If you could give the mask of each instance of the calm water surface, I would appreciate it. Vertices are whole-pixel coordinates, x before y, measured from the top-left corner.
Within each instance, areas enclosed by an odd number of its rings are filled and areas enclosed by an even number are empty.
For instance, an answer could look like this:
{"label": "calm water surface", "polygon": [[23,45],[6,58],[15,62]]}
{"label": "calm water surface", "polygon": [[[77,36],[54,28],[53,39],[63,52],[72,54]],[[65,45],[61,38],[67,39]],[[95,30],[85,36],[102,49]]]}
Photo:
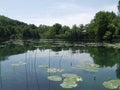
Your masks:
{"label": "calm water surface", "polygon": [[[8,44],[0,45],[0,90],[110,90],[105,88],[104,88],[102,84],[103,82],[112,79],[119,79],[120,77],[120,50],[111,48],[99,47],[83,47],[65,46],[46,44],[35,44],[31,43],[29,44],[22,45],[18,45]],[[76,74],[82,77],[83,78],[83,82],[79,82],[77,87],[70,89],[65,89],[60,86],[61,82],[63,81],[57,82],[48,80],[48,76],[53,75],[58,75],[60,76],[65,73],[71,73]],[[76,66],[86,62],[94,63],[100,65],[100,69],[99,72],[90,72],[80,69],[76,69],[72,67]],[[38,67],[41,65],[45,65],[52,68],[64,69],[65,71],[64,72],[50,73],[47,72],[47,68],[42,68]],[[18,66],[11,65],[16,62],[26,62],[26,64]],[[93,78],[96,77],[96,79]],[[119,89],[114,89],[117,90]]]}

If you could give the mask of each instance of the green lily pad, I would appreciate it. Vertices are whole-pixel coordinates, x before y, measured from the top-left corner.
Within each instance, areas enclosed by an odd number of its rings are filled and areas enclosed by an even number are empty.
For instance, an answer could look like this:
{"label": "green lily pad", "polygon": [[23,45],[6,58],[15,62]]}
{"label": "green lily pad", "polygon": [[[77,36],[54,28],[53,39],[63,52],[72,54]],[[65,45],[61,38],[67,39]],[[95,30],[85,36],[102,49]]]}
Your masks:
{"label": "green lily pad", "polygon": [[40,68],[48,68],[50,66],[46,65],[39,65]]}
{"label": "green lily pad", "polygon": [[72,68],[81,69],[82,69],[86,71],[93,72],[98,72],[100,68],[100,66],[96,64],[84,63],[85,64],[78,65]]}
{"label": "green lily pad", "polygon": [[83,81],[82,77],[78,76],[79,75],[66,73],[61,75],[66,78],[63,80],[67,79],[71,79],[76,82]]}
{"label": "green lily pad", "polygon": [[51,73],[62,72],[65,70],[63,69],[52,68],[48,68],[47,72]]}
{"label": "green lily pad", "polygon": [[63,83],[59,85],[63,88],[72,88],[77,87],[77,82],[83,81],[81,80],[83,79],[79,76],[75,74],[72,74],[66,73],[61,75],[63,76],[61,77],[64,77]]}
{"label": "green lily pad", "polygon": [[52,81],[61,81],[63,79],[59,76],[48,76],[48,79]]}
{"label": "green lily pad", "polygon": [[77,83],[73,81],[69,80],[71,81],[67,80],[69,81],[65,81],[61,84],[59,85],[63,88],[72,88],[77,87]]}
{"label": "green lily pad", "polygon": [[103,86],[108,89],[116,89],[120,87],[120,80],[109,80],[111,81],[107,81],[103,83]]}
{"label": "green lily pad", "polygon": [[27,63],[23,61],[18,61],[20,62],[15,62],[10,65],[14,66],[19,66],[27,64]]}
{"label": "green lily pad", "polygon": [[71,77],[74,78],[79,77],[75,74],[72,74],[66,73],[61,75],[64,77],[71,78]]}

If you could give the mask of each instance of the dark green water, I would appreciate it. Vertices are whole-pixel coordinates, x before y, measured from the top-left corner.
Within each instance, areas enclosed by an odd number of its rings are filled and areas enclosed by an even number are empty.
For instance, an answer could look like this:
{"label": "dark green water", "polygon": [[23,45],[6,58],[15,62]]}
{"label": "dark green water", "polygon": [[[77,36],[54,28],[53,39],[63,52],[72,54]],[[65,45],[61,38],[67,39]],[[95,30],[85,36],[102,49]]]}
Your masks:
{"label": "dark green water", "polygon": [[[65,46],[46,44],[41,43],[39,44],[35,43],[30,43],[28,44],[22,45],[18,45],[8,44],[0,45],[0,90],[110,90],[105,88],[104,88],[102,84],[103,82],[112,79],[119,79],[120,77],[120,50],[111,48],[101,47],[81,47]],[[61,82],[63,81],[57,82],[48,80],[47,76],[54,75],[58,75],[60,76],[65,73],[71,73],[76,74],[82,77],[83,81],[82,82],[78,82],[78,86],[74,88],[70,89],[65,89],[60,86]],[[76,69],[72,67],[76,66],[86,62],[94,63],[100,65],[100,68],[98,72],[90,72],[80,69]],[[47,68],[40,68],[39,65],[46,65],[49,67],[53,68],[64,69],[64,72],[50,73],[47,72]],[[18,66],[13,66],[12,64],[16,62],[22,62],[20,61],[26,62],[26,64]],[[114,90],[118,90],[120,89],[116,89]],[[96,77],[96,79],[93,78]]]}

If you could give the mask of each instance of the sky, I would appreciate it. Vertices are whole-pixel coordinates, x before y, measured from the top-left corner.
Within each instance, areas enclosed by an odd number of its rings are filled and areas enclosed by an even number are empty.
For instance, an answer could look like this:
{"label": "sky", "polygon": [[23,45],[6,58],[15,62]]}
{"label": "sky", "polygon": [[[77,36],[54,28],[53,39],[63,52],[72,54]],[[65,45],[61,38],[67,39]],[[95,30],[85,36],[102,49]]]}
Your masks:
{"label": "sky", "polygon": [[82,24],[86,24],[90,23],[90,22],[94,17],[97,12],[102,11],[112,11],[116,13],[116,15],[118,11],[117,9],[118,1],[120,0],[0,0],[0,15],[3,15],[13,19],[17,20],[30,24],[34,24],[38,26],[41,24],[47,25],[51,25],[50,26],[56,23],[61,23],[59,24],[71,26],[75,24],[78,25]]}

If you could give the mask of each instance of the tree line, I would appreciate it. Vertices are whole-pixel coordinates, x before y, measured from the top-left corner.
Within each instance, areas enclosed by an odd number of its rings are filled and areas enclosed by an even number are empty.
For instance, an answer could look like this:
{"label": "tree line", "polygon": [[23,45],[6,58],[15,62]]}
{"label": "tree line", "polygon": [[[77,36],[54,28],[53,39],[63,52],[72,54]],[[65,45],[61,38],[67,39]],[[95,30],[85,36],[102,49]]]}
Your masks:
{"label": "tree line", "polygon": [[39,39],[40,37],[38,27],[37,27],[33,24],[28,25],[27,23],[26,25],[26,23],[15,20],[9,18],[4,16],[0,16],[0,39],[28,39],[32,38]]}
{"label": "tree line", "polygon": [[101,11],[97,13],[96,13],[95,17],[91,21],[90,23],[85,25],[81,24],[78,27],[76,24],[71,27],[64,25],[63,27],[61,24],[57,23],[52,26],[42,25],[38,26],[38,27],[33,24],[29,24],[29,25],[23,22],[22,22],[15,20],[9,18],[4,16],[0,16],[0,39],[42,39],[40,38],[49,39],[61,39],[73,41],[80,41],[103,42],[108,42],[119,41],[120,39],[120,17],[113,12],[109,12]]}

